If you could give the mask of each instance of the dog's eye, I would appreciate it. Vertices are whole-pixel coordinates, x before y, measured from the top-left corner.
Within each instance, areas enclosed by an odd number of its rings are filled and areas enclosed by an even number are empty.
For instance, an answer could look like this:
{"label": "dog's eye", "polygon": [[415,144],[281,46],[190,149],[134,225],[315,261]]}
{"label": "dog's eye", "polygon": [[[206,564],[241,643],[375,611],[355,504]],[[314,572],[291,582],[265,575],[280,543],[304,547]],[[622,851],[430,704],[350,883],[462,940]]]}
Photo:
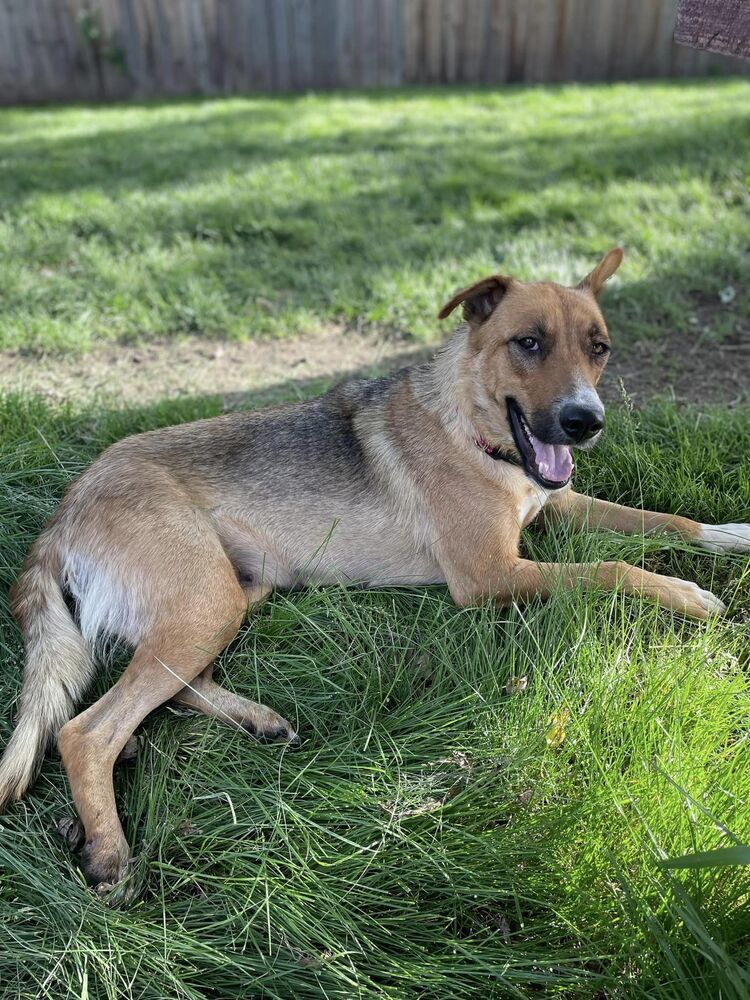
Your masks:
{"label": "dog's eye", "polygon": [[540,347],[539,341],[536,337],[529,336],[520,338],[516,341],[525,351],[532,352],[539,351]]}
{"label": "dog's eye", "polygon": [[592,353],[596,356],[602,356],[608,353],[610,349],[606,343],[602,342],[597,342],[592,345]]}

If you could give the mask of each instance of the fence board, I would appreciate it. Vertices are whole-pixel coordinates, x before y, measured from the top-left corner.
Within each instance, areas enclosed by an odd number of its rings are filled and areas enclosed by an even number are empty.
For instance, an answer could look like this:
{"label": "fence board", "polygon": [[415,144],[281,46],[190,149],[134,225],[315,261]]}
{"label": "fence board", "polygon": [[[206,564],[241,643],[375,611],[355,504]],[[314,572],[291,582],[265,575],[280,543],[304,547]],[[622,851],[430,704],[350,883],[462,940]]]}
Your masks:
{"label": "fence board", "polygon": [[[750,73],[750,62],[682,48],[672,42],[678,0],[0,0],[0,103],[35,101],[298,90],[313,88],[387,86],[410,84],[534,82],[615,79],[713,73]],[[99,49],[82,35],[79,15],[88,9],[99,22],[104,36]],[[117,65],[117,49],[122,51],[126,67]]]}
{"label": "fence board", "polygon": [[512,36],[509,6],[510,0],[490,0],[490,6],[488,32],[485,48],[483,82],[496,83],[504,83],[509,79],[510,67],[509,63],[510,57]]}
{"label": "fence board", "polygon": [[383,86],[392,86],[397,85],[403,80],[403,53],[402,24],[400,6],[400,0],[380,0],[378,63],[378,83]]}
{"label": "fence board", "polygon": [[292,87],[296,90],[303,90],[312,86],[315,79],[313,69],[313,54],[317,54],[313,42],[313,21],[312,0],[293,0],[290,9],[290,76]]}
{"label": "fence board", "polygon": [[18,70],[16,60],[16,50],[12,43],[10,13],[5,5],[0,5],[0,94],[5,95],[7,100],[11,101],[15,99]]}
{"label": "fence board", "polygon": [[210,5],[204,1],[204,18],[209,26],[208,42],[209,52],[209,69],[215,88],[221,93],[230,92],[229,80],[231,65],[228,36],[229,32],[229,26],[227,20],[230,13],[230,6],[226,0],[211,0]]}
{"label": "fence board", "polygon": [[338,0],[338,6],[336,22],[336,44],[338,75],[338,85],[345,88],[354,87],[358,79],[357,60],[357,54],[355,50],[355,26],[354,7],[346,0]]}
{"label": "fence board", "polygon": [[312,49],[312,58],[310,75],[305,86],[310,88],[314,85],[323,89],[329,89],[337,84],[337,39],[336,26],[337,0],[316,0],[314,15],[310,9],[310,31],[302,43]]}
{"label": "fence board", "polygon": [[30,69],[29,64],[30,53],[26,40],[22,37],[23,33],[22,23],[20,20],[17,0],[8,0],[6,7],[6,27],[8,38],[7,52],[14,65],[14,81],[9,93],[13,95],[22,94],[33,87],[33,74]]}
{"label": "fence board", "polygon": [[365,87],[373,87],[377,81],[377,0],[360,0],[356,5],[356,28],[357,46],[359,57],[359,85]]}
{"label": "fence board", "polygon": [[271,39],[271,24],[266,0],[243,0],[243,5],[246,9],[241,36],[245,47],[248,70],[244,86],[249,90],[268,91],[274,89],[273,57]]}
{"label": "fence board", "polygon": [[425,39],[425,55],[423,77],[424,82],[431,83],[437,83],[445,80],[443,73],[443,0],[424,0],[422,11],[422,28]]}

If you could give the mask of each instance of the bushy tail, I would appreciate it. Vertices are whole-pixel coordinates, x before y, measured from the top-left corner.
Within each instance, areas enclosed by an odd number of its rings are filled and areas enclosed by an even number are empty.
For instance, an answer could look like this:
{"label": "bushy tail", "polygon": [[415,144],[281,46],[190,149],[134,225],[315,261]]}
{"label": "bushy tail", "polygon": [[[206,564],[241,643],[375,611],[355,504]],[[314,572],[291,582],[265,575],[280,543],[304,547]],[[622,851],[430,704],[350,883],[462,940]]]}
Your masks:
{"label": "bushy tail", "polygon": [[83,697],[93,674],[94,667],[90,651],[66,606],[60,584],[47,560],[32,557],[12,593],[13,612],[24,633],[26,652],[25,670],[15,728],[0,762],[0,810],[9,800],[20,798],[33,780],[48,744],[72,716],[77,702]]}

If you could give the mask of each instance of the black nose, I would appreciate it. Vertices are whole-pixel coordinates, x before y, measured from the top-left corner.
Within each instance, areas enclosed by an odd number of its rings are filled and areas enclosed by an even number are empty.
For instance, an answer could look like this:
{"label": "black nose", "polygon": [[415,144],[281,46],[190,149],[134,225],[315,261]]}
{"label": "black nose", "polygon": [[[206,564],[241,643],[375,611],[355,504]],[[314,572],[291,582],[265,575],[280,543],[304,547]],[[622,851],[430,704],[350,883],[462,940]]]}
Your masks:
{"label": "black nose", "polygon": [[604,412],[602,408],[591,408],[569,403],[561,409],[560,416],[560,423],[563,429],[575,442],[580,443],[596,435],[604,427]]}

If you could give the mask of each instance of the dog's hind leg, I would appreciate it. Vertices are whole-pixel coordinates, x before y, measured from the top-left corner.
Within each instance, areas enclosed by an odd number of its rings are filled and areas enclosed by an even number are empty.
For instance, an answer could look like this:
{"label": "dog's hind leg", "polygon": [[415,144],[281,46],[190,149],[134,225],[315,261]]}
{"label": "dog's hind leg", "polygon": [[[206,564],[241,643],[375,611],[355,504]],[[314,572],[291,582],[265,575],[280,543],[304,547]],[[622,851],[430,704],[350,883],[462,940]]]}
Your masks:
{"label": "dog's hind leg", "polygon": [[245,615],[248,600],[228,562],[216,574],[207,576],[198,600],[174,602],[161,610],[159,621],[140,642],[129,665],[115,685],[92,706],[69,722],[60,731],[58,745],[70,782],[73,799],[85,831],[82,862],[87,881],[103,890],[123,878],[130,851],[117,814],[112,778],[113,765],[135,729],[150,712],[174,696],[204,670],[235,635]]}
{"label": "dog's hind leg", "polygon": [[[286,743],[294,747],[300,746],[300,741],[292,725],[268,707],[238,695],[222,687],[213,680],[213,664],[211,664],[189,684],[174,696],[173,703],[192,709],[236,727],[240,727],[261,742],[272,743]],[[240,582],[251,610],[266,598],[272,590],[270,585],[260,583],[252,585],[244,584],[241,577]]]}

